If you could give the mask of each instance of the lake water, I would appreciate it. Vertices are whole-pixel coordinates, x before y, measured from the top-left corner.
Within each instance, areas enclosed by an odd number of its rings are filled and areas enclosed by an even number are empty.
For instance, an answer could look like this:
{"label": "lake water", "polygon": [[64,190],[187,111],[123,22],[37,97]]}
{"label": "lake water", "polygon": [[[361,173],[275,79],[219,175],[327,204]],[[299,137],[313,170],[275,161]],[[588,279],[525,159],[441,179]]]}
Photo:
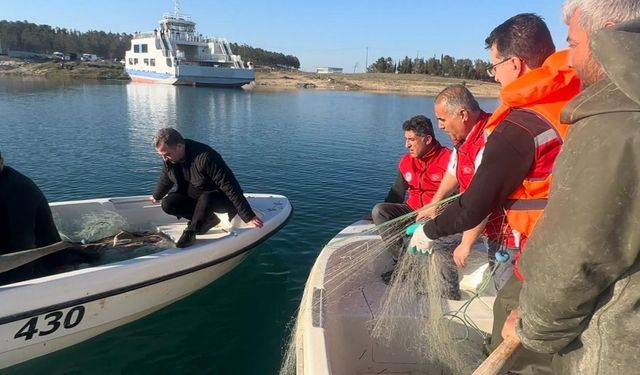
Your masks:
{"label": "lake water", "polygon": [[[384,198],[395,177],[398,160],[405,151],[401,122],[421,113],[433,119],[432,98],[423,97],[328,91],[264,92],[138,84],[55,82],[0,77],[0,150],[7,163],[33,179],[51,201],[150,194],[160,171],[160,161],[149,141],[159,127],[176,127],[185,137],[207,143],[220,152],[236,174],[245,192],[268,192],[286,195],[294,205],[294,214],[287,226],[253,251],[242,264],[222,278],[193,295],[147,317],[80,344],[0,372],[10,374],[171,374],[175,373],[238,374],[276,374],[279,367],[288,325],[299,303],[308,273],[320,249],[342,228],[355,221]],[[497,100],[480,100],[481,108],[493,111]],[[437,136],[445,145],[452,145],[448,137],[437,129]]]}

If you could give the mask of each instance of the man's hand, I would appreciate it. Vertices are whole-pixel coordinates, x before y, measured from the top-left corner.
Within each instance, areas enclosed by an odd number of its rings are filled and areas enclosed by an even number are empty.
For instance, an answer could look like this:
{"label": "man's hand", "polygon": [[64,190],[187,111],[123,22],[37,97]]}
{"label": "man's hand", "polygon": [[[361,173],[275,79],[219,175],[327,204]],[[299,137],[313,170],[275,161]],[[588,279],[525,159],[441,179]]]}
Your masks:
{"label": "man's hand", "polygon": [[160,203],[160,200],[157,200],[152,196],[151,195],[149,199],[152,204],[156,204]]}
{"label": "man's hand", "polygon": [[506,340],[509,336],[517,338],[516,329],[516,322],[519,317],[519,313],[518,309],[513,309],[506,319],[501,332],[502,338]]}
{"label": "man's hand", "polygon": [[410,226],[406,230],[406,234],[412,236],[409,243],[407,250],[408,253],[412,253],[420,255],[430,255],[433,250],[433,240],[427,237],[424,231],[423,224],[416,223]]}
{"label": "man's hand", "polygon": [[472,250],[473,249],[469,246],[461,243],[461,244],[457,246],[453,253],[453,258],[456,265],[460,268],[464,268],[466,265],[466,260],[470,254]]}
{"label": "man's hand", "polygon": [[437,210],[437,206],[435,204],[434,206],[427,208],[423,208],[419,210],[415,220],[418,222],[423,221],[423,219],[431,219],[435,217],[436,215]]}
{"label": "man's hand", "polygon": [[263,227],[263,221],[257,216],[254,217],[254,218],[250,220],[248,224],[252,224],[255,227],[259,228]]}

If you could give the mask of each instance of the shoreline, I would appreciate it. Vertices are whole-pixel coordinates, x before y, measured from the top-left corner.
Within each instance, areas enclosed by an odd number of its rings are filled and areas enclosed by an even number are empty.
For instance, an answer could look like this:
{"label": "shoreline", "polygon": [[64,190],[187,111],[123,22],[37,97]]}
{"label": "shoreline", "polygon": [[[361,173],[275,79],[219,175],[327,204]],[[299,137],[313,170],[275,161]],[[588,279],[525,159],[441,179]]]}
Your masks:
{"label": "shoreline", "polygon": [[293,71],[276,71],[268,72],[256,71],[256,82],[251,84],[249,89],[259,91],[306,90],[313,90],[347,91],[418,96],[435,96],[446,87],[452,84],[464,84],[476,98],[497,98],[500,90],[499,84],[491,82],[415,74],[371,73],[357,73],[323,74]]}
{"label": "shoreline", "polygon": [[[320,90],[420,96],[434,96],[447,86],[453,84],[463,84],[478,98],[498,98],[500,87],[497,83],[491,82],[415,74],[369,73],[320,74],[296,71],[270,71],[256,70],[256,81],[244,86],[244,89],[262,92],[275,91]],[[56,61],[38,62],[29,62],[22,60],[0,57],[0,76],[9,76],[32,77],[57,80],[61,79],[84,80],[114,80],[126,82],[129,78],[121,64],[110,62],[84,62],[76,61],[61,63]]]}

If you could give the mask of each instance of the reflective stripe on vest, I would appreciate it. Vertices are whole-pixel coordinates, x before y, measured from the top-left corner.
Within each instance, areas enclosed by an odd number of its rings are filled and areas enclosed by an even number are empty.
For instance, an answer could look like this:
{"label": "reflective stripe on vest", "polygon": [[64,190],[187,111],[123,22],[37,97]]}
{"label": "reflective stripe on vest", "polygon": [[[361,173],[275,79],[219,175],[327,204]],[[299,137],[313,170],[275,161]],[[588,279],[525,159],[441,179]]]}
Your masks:
{"label": "reflective stripe on vest", "polygon": [[506,209],[511,210],[520,210],[518,211],[527,210],[543,210],[546,206],[548,199],[508,199],[504,205]]}

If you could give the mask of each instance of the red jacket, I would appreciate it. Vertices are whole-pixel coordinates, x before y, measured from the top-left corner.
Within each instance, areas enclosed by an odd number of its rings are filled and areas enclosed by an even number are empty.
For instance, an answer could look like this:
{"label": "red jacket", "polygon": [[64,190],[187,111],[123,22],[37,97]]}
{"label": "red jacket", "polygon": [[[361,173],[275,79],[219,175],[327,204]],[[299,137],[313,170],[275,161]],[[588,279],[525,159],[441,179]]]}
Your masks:
{"label": "red jacket", "polygon": [[[460,192],[464,192],[469,186],[475,174],[477,157],[483,150],[486,142],[485,127],[489,119],[490,115],[482,111],[480,117],[463,143],[459,144],[456,148],[456,178],[459,185]],[[494,240],[500,241],[510,248],[516,247],[515,239],[512,231],[507,222],[504,212],[501,208],[496,208],[490,215],[486,226],[483,233],[488,237]]]}
{"label": "red jacket", "polygon": [[412,209],[416,210],[430,203],[446,173],[451,154],[451,150],[443,146],[436,142],[434,148],[421,158],[417,158],[413,157],[409,154],[404,155],[399,164],[399,169],[402,176],[407,185],[407,192],[408,194],[406,202]]}

